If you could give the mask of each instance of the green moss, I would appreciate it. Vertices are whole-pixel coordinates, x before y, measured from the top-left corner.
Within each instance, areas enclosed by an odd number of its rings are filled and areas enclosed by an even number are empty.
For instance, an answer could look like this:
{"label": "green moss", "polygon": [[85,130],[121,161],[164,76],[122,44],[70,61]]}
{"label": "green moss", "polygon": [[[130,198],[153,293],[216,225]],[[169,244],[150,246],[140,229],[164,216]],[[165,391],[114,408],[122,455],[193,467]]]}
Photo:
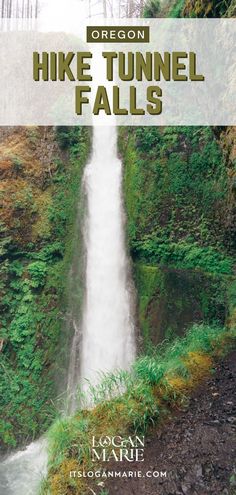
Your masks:
{"label": "green moss", "polygon": [[228,288],[229,306],[230,310],[231,310],[235,307],[236,297],[236,280],[232,280],[234,281],[230,284],[229,284]]}
{"label": "green moss", "polygon": [[[57,369],[57,356],[61,353],[58,345],[62,331],[67,285],[67,275],[72,258],[74,231],[81,180],[84,165],[88,156],[90,144],[90,136],[87,128],[67,128],[64,132],[68,142],[67,154],[54,169],[48,188],[42,194],[47,196],[47,207],[42,214],[47,216],[47,235],[39,233],[39,221],[30,241],[24,248],[6,237],[2,254],[6,258],[5,271],[1,271],[2,291],[1,306],[4,316],[1,321],[1,332],[4,342],[0,370],[2,387],[0,402],[1,415],[4,419],[0,425],[3,443],[7,445],[16,445],[32,439],[48,428],[56,414],[56,406],[52,403],[56,394],[54,377]],[[39,200],[37,208],[41,208]]]}
{"label": "green moss", "polygon": [[135,277],[137,292],[139,300],[138,302],[139,314],[139,325],[143,336],[145,349],[148,351],[149,347],[151,343],[151,330],[150,328],[151,324],[149,316],[150,316],[149,311],[151,302],[158,292],[164,297],[164,293],[165,289],[164,284],[164,279],[162,271],[157,267],[143,265],[139,263],[135,265]]}
{"label": "green moss", "polygon": [[177,0],[174,4],[169,13],[168,12],[168,17],[173,18],[178,18],[182,17],[183,9],[185,4],[185,0]]}
{"label": "green moss", "polygon": [[131,255],[133,259],[138,297],[138,309],[139,323],[144,341],[144,346],[147,351],[151,342],[158,343],[163,339],[181,335],[195,321],[205,321],[209,323],[216,321],[224,323],[228,310],[228,303],[225,288],[233,276],[235,260],[235,241],[233,232],[225,220],[230,189],[225,159],[218,143],[211,129],[198,127],[174,127],[168,128],[147,127],[119,129],[119,146],[124,164],[124,193],[127,216],[127,234]]}
{"label": "green moss", "polygon": [[[216,322],[224,324],[227,314],[228,301],[227,288],[231,281],[223,276],[209,275],[197,271],[179,270],[135,263],[134,270],[138,299],[138,311],[139,325],[142,334],[145,351],[149,350],[153,343],[158,344],[164,339],[172,339],[177,335],[183,335],[186,330],[195,322],[206,322],[209,324]],[[233,303],[235,305],[236,297]]]}
{"label": "green moss", "polygon": [[175,18],[181,17],[183,12],[183,9],[185,5],[185,0],[180,0],[168,2],[164,2],[163,4],[158,0],[148,0],[145,4],[143,12],[143,16],[146,18],[166,17]]}
{"label": "green moss", "polygon": [[212,18],[225,17],[234,17],[236,12],[236,4],[235,0],[198,0],[194,1],[190,0],[178,0],[167,2],[162,6],[159,0],[147,0],[145,3],[143,15],[148,18],[163,17],[177,18],[180,17],[208,17]]}
{"label": "green moss", "polygon": [[215,18],[228,16],[232,16],[235,14],[236,8],[235,4],[235,0],[214,0],[210,1],[206,0],[196,0],[194,3],[190,0],[185,0],[185,8],[182,14],[187,17],[201,17],[199,18],[206,17]]}
{"label": "green moss", "polygon": [[191,269],[197,268],[206,272],[231,274],[234,260],[231,254],[235,246],[233,235],[229,236],[223,213],[227,207],[228,177],[223,155],[211,129],[207,128],[172,127],[161,130],[155,127],[122,130],[120,136],[120,148],[124,161],[124,187],[127,216],[127,233],[133,258],[147,263]]}
{"label": "green moss", "polygon": [[143,15],[146,18],[152,18],[157,17],[160,10],[160,1],[158,0],[148,0],[145,4]]}

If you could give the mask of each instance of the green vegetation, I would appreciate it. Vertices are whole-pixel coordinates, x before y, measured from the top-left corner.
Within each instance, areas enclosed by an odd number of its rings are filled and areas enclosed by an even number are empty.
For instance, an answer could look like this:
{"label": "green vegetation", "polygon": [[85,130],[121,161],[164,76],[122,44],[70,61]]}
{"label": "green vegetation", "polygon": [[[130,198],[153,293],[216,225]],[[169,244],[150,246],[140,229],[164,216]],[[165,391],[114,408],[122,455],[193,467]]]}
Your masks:
{"label": "green vegetation", "polygon": [[206,0],[198,0],[194,2],[190,0],[185,0],[185,7],[182,14],[186,17],[208,17],[212,18],[219,17],[231,17],[235,16],[236,12],[236,4],[235,0],[214,0],[210,1]]}
{"label": "green vegetation", "polygon": [[230,255],[234,240],[226,236],[225,217],[223,213],[226,208],[228,180],[223,155],[211,129],[207,128],[181,127],[169,127],[162,130],[155,127],[120,130],[120,150],[124,157],[125,172],[124,185],[128,219],[128,236],[133,258],[145,262],[191,269],[198,268],[206,272],[231,274],[233,261]]}
{"label": "green vegetation", "polygon": [[145,5],[143,15],[143,17],[148,18],[152,18],[156,17],[160,10],[160,1],[158,0],[149,0]]}
{"label": "green vegetation", "polygon": [[168,17],[173,18],[177,18],[182,17],[183,10],[185,5],[185,0],[178,0],[173,2],[166,2],[162,7],[159,0],[150,0],[148,1],[147,1],[144,7],[143,15],[145,18]]}
{"label": "green vegetation", "polygon": [[[227,331],[223,327],[202,325],[195,325],[187,332],[186,336],[171,343],[165,343],[153,349],[151,354],[142,356],[134,363],[131,372],[119,372],[107,376],[99,387],[91,388],[90,393],[95,406],[93,410],[81,410],[72,418],[59,420],[54,424],[49,433],[49,476],[45,487],[42,492],[46,494],[48,489],[52,495],[59,494],[68,495],[77,489],[81,495],[87,493],[87,482],[80,479],[71,479],[68,475],[70,470],[86,470],[102,467],[91,462],[90,453],[92,435],[117,435],[124,436],[145,432],[152,424],[168,414],[173,406],[184,404],[191,389],[212,371],[214,357],[222,356],[232,347],[235,337],[235,328]],[[125,389],[124,393],[120,392]]]}
{"label": "green vegetation", "polygon": [[[198,271],[180,270],[163,268],[158,266],[143,265],[142,263],[136,263],[134,272],[138,298],[139,320],[139,326],[143,339],[143,345],[147,352],[152,344],[157,344],[166,338],[173,338],[177,335],[183,335],[185,331],[193,322],[204,322],[208,324],[220,324],[224,325],[229,297],[233,290],[231,280],[220,275],[207,275]],[[233,311],[233,299],[231,296],[232,306],[231,310]]]}
{"label": "green vegetation", "polygon": [[177,0],[173,5],[170,10],[168,14],[168,17],[173,18],[178,18],[182,17],[182,14],[185,3],[185,0]]}
{"label": "green vegetation", "polygon": [[[68,269],[72,254],[73,233],[82,171],[89,152],[89,131],[85,128],[58,128],[54,138],[64,150],[60,157],[60,148],[51,168],[50,179],[47,184],[43,184],[42,192],[35,194],[34,185],[38,180],[36,174],[32,181],[27,183],[27,199],[24,188],[21,193],[23,202],[30,201],[29,210],[24,206],[19,205],[19,200],[12,195],[11,200],[15,209],[8,228],[3,222],[0,253],[2,258],[0,277],[1,305],[2,316],[0,328],[3,347],[0,367],[1,383],[0,415],[2,419],[0,427],[3,444],[13,446],[32,439],[48,428],[56,414],[56,409],[53,403],[55,392],[54,376],[56,365],[56,355],[60,351],[57,347],[62,325]],[[20,232],[25,228],[25,239],[20,240],[14,229]],[[41,144],[36,132],[34,146]],[[20,163],[22,157],[14,158],[14,165]],[[17,215],[19,219],[17,226],[13,223]],[[26,215],[28,215],[28,223],[24,225]]]}
{"label": "green vegetation", "polygon": [[209,18],[220,17],[234,17],[236,14],[236,0],[198,0],[194,1],[190,0],[178,0],[167,2],[162,6],[159,0],[148,0],[145,4],[143,14],[143,16],[147,18],[164,17],[176,18],[183,17],[189,17],[193,18],[198,17],[202,18],[205,17]]}
{"label": "green vegetation", "polygon": [[138,240],[133,249],[134,257],[144,261],[148,261],[151,263],[158,263],[162,265],[173,266],[177,268],[190,269],[198,268],[206,272],[231,274],[233,266],[233,258],[216,251],[213,247],[199,247],[196,242],[191,245],[189,242],[170,243],[166,242],[161,243],[160,238],[152,239],[147,238],[144,242]]}
{"label": "green vegetation", "polygon": [[212,129],[205,127],[146,127],[142,128],[119,128],[119,147],[124,163],[124,191],[127,216],[127,234],[131,255],[134,262],[134,273],[138,296],[138,308],[139,322],[146,350],[152,342],[157,343],[167,336],[181,335],[194,322],[204,321],[210,324],[216,321],[224,324],[228,309],[228,298],[226,287],[232,283],[235,263],[235,241],[234,232],[225,215],[229,204],[230,190],[229,170],[220,145]]}

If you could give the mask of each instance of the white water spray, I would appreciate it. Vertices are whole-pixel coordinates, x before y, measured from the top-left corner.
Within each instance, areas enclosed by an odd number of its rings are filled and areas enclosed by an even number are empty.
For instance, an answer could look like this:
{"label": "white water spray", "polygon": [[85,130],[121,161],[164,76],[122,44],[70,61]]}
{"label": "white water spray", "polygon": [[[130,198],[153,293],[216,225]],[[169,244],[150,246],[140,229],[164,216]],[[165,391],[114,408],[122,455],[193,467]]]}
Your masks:
{"label": "white water spray", "polygon": [[129,368],[134,358],[135,352],[135,342],[132,299],[133,291],[129,273],[129,266],[125,246],[124,223],[124,214],[122,204],[122,165],[117,156],[117,134],[115,126],[105,127],[94,127],[92,156],[84,171],[83,188],[87,205],[83,233],[86,257],[85,265],[85,290],[82,321],[73,320],[74,336],[71,351],[68,379],[68,393],[70,397],[69,411],[73,412],[78,406],[76,394],[78,385],[82,383],[83,390],[87,388],[87,380],[94,385],[100,381],[102,374],[120,369],[124,370]]}
{"label": "white water spray", "polygon": [[19,451],[11,455],[1,462],[0,469],[0,495],[37,495],[41,481],[46,476],[47,470],[46,440],[39,440],[39,441],[31,443],[25,450]]}
{"label": "white water spray", "polygon": [[128,369],[134,358],[134,329],[131,305],[132,291],[129,285],[128,265],[125,247],[124,230],[124,218],[122,206],[122,195],[121,191],[122,171],[121,161],[117,157],[116,143],[117,138],[115,125],[111,127],[94,127],[93,153],[91,162],[86,167],[84,177],[87,200],[87,220],[85,224],[85,238],[87,258],[86,269],[86,292],[82,325],[81,366],[81,379],[89,379],[94,385],[99,379],[99,372],[109,372],[118,369]]}

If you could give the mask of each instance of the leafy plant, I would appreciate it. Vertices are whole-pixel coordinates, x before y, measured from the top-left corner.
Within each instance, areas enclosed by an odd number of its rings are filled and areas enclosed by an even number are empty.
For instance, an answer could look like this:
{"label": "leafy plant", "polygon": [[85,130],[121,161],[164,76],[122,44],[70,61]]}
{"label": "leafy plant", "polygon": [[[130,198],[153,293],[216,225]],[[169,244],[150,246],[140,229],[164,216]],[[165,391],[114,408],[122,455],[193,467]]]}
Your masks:
{"label": "leafy plant", "polygon": [[41,287],[44,285],[47,273],[47,266],[45,262],[41,261],[36,261],[28,265],[27,269],[29,273],[31,278],[31,282],[32,286],[36,288]]}

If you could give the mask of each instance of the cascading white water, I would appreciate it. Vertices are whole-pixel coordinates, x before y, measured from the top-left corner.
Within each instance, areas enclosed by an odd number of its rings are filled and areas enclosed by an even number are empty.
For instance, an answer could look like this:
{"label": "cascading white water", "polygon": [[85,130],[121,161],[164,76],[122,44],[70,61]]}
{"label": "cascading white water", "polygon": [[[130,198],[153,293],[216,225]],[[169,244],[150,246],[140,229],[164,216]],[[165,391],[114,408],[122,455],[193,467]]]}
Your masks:
{"label": "cascading white water", "polygon": [[25,450],[19,451],[11,455],[1,462],[0,469],[0,495],[37,495],[41,480],[46,475],[47,469],[47,463],[46,444],[45,440],[39,440],[39,441],[31,443]]}
{"label": "cascading white water", "polygon": [[[80,328],[78,322],[72,321],[75,333],[72,345],[68,383],[68,390],[72,397],[71,412],[76,408],[76,387],[81,380],[86,378],[95,384],[100,380],[99,372],[107,372],[117,369],[128,369],[133,360],[135,352],[134,335],[134,326],[132,318],[132,289],[128,275],[128,263],[125,249],[124,226],[121,185],[122,177],[122,165],[117,156],[116,143],[116,127],[94,127],[92,160],[85,168],[84,177],[84,186],[87,199],[87,213],[84,228],[84,233],[86,256],[86,288],[82,324]],[[31,444],[25,449],[9,456],[1,463],[0,472],[0,495],[36,495],[41,481],[46,473],[47,457],[46,440],[40,440]]]}
{"label": "cascading white water", "polygon": [[94,384],[99,381],[99,372],[108,372],[118,369],[128,369],[134,357],[134,327],[132,318],[131,301],[132,296],[128,278],[128,265],[125,247],[121,184],[122,178],[122,165],[117,156],[117,135],[115,126],[108,127],[94,127],[92,160],[86,167],[84,177],[85,191],[87,199],[87,219],[85,223],[86,271],[86,290],[82,324],[82,342],[80,354],[81,366],[81,379],[87,379]]}
{"label": "cascading white water", "polygon": [[134,358],[135,352],[135,342],[132,301],[133,292],[129,274],[129,269],[125,246],[124,223],[124,214],[122,204],[122,165],[117,155],[117,132],[115,126],[105,127],[94,127],[93,140],[93,151],[91,160],[85,168],[83,180],[83,191],[87,204],[83,233],[86,257],[85,270],[85,292],[82,321],[77,321],[78,315],[73,319],[74,336],[72,344],[68,377],[69,412],[73,412],[78,406],[76,394],[79,383],[86,389],[88,379],[94,386],[101,378],[101,374],[119,369],[128,369]]}

